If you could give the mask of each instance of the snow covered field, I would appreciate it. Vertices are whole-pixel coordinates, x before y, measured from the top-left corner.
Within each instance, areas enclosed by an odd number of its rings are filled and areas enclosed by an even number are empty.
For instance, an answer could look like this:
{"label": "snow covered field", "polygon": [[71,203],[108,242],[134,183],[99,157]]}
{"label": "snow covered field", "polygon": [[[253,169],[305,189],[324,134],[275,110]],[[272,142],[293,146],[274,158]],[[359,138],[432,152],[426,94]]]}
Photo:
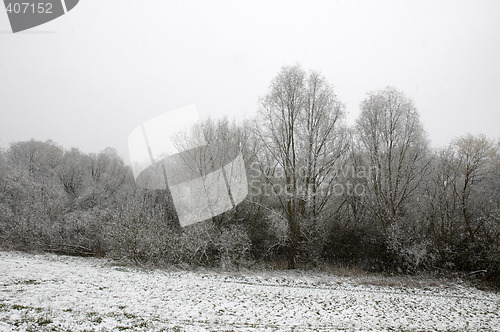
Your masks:
{"label": "snow covered field", "polygon": [[255,272],[251,271],[227,273],[150,270],[119,266],[105,259],[69,257],[44,254],[36,255],[14,252],[0,252],[0,331],[21,330],[43,331],[62,330],[132,330],[205,331],[219,330],[228,331],[251,331],[397,330],[485,330],[500,331],[500,294],[482,291],[461,284],[425,280],[408,284],[408,279],[385,279],[375,276],[343,277],[316,272]]}

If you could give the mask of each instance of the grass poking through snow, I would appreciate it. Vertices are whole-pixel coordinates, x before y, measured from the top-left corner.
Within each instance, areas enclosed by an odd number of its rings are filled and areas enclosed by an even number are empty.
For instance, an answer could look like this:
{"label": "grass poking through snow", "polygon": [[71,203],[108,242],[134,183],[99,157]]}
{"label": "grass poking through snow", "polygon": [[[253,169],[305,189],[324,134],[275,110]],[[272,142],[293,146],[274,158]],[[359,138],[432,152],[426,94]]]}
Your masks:
{"label": "grass poking through snow", "polygon": [[363,275],[354,276],[315,272],[285,271],[257,272],[253,271],[228,273],[204,271],[179,271],[147,270],[114,265],[106,259],[68,257],[45,254],[37,255],[13,252],[0,252],[0,330],[45,331],[150,331],[154,330],[179,331],[262,331],[385,330],[389,331],[424,330],[454,331],[459,330],[500,330],[500,294],[479,290],[458,282],[442,282],[434,280]]}

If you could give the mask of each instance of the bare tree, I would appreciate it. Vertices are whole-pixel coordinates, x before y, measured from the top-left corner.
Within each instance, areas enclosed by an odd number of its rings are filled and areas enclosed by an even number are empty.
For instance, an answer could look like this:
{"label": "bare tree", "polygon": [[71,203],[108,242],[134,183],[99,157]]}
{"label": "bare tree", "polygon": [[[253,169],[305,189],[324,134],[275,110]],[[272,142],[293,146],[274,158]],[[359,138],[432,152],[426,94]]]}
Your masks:
{"label": "bare tree", "polygon": [[11,163],[12,163],[21,170],[28,172],[31,177],[35,176],[47,178],[51,177],[55,171],[62,158],[63,150],[50,140],[46,142],[37,141],[32,139],[31,141],[12,143],[7,153],[7,156]]}
{"label": "bare tree", "polygon": [[304,177],[305,200],[307,204],[304,214],[315,219],[324,208],[333,191],[327,189],[338,179],[340,172],[338,172],[345,159],[349,146],[346,132],[341,122],[344,115],[344,107],[338,100],[331,86],[327,83],[326,79],[316,72],[311,72],[306,81],[305,108],[302,114],[304,121],[300,121],[298,135],[299,139],[301,167],[305,166],[300,175]]}
{"label": "bare tree", "polygon": [[361,105],[361,114],[357,122],[356,130],[362,152],[366,158],[365,162],[371,171],[367,184],[368,193],[370,194],[365,201],[366,205],[380,222],[384,231],[403,214],[404,205],[415,192],[425,175],[429,165],[428,152],[428,147],[423,128],[420,122],[418,112],[412,101],[401,92],[391,87],[388,87],[380,91],[370,92]]}
{"label": "bare tree", "polygon": [[266,167],[273,170],[267,177],[274,195],[278,200],[285,214],[288,225],[288,268],[294,268],[297,253],[303,233],[301,223],[307,217],[315,218],[324,207],[329,196],[328,187],[334,180],[336,175],[333,171],[340,157],[347,147],[340,130],[340,121],[343,116],[343,107],[333,92],[332,88],[320,74],[313,72],[307,74],[299,65],[291,67],[284,67],[272,82],[269,92],[261,101],[256,129],[256,134],[263,147],[263,154],[268,156],[272,163]]}
{"label": "bare tree", "polygon": [[451,147],[455,157],[456,163],[456,169],[458,173],[456,180],[453,184],[455,194],[459,197],[461,206],[462,217],[469,236],[470,240],[474,240],[474,231],[471,226],[472,218],[471,193],[474,187],[480,184],[486,177],[490,171],[490,166],[495,154],[494,144],[483,135],[475,136],[470,134],[456,139],[452,142]]}
{"label": "bare tree", "polygon": [[71,201],[73,201],[77,198],[80,193],[81,189],[83,188],[86,174],[84,167],[85,167],[85,162],[84,164],[85,156],[77,149],[74,148],[69,151],[65,152],[60,164],[58,168],[58,177],[62,186],[64,190],[68,195]]}
{"label": "bare tree", "polygon": [[424,195],[422,196],[423,212],[425,219],[429,221],[430,229],[436,241],[439,246],[444,245],[458,238],[459,228],[457,224],[459,217],[459,209],[460,205],[459,200],[455,193],[456,183],[458,175],[454,153],[451,148],[447,147],[437,152],[434,158],[429,175],[425,183]]}

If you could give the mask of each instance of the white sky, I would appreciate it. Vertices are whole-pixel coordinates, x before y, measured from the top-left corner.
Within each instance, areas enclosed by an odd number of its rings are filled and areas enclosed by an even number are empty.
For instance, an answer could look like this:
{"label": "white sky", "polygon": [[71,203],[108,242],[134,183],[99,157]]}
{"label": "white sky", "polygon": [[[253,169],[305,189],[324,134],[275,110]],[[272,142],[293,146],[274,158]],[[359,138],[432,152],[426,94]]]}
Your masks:
{"label": "white sky", "polygon": [[414,99],[433,146],[444,146],[454,137],[468,133],[483,133],[492,138],[500,138],[500,1],[250,1],[82,0],[71,12],[53,21],[22,33],[12,34],[6,12],[0,9],[0,147],[6,148],[9,143],[32,138],[42,140],[51,139],[65,147],[77,147],[86,152],[97,152],[108,146],[116,148],[122,157],[127,157],[127,139],[130,132],[142,122],[170,110],[192,104],[196,105],[201,116],[250,118],[256,111],[258,97],[265,94],[272,79],[284,65],[300,64],[306,69],[318,69],[333,84],[340,99],[347,105],[348,122],[352,123],[359,113],[359,104],[368,91],[391,85],[401,89]]}

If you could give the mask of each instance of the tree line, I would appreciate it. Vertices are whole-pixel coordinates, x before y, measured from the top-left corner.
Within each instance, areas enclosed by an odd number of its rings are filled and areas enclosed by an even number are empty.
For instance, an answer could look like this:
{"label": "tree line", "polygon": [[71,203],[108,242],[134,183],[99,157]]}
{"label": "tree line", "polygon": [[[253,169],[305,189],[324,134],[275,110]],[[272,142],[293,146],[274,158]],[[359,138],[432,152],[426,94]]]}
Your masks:
{"label": "tree line", "polygon": [[180,229],[175,221],[176,213],[168,193],[163,190],[145,190],[137,187],[129,166],[110,147],[97,154],[85,154],[76,149],[65,150],[52,141],[41,142],[35,140],[13,143],[6,151],[0,151],[0,245],[5,248],[49,251],[67,254],[105,256],[147,264],[197,264],[228,267],[262,264],[290,268],[310,268],[326,264],[355,265],[369,270],[413,272],[423,270],[467,271],[486,270],[490,278],[500,277],[500,140],[495,142],[482,135],[464,135],[453,140],[448,146],[437,149],[431,148],[413,101],[401,91],[390,87],[368,93],[360,106],[361,112],[354,126],[346,126],[344,106],[335,93],[332,85],[319,72],[307,71],[298,66],[284,67],[272,81],[266,95],[261,98],[255,119],[241,123],[230,122],[226,119],[204,121],[202,127],[207,143],[217,147],[222,153],[231,146],[241,150],[247,169],[249,193],[245,201],[230,211],[206,221]]}

